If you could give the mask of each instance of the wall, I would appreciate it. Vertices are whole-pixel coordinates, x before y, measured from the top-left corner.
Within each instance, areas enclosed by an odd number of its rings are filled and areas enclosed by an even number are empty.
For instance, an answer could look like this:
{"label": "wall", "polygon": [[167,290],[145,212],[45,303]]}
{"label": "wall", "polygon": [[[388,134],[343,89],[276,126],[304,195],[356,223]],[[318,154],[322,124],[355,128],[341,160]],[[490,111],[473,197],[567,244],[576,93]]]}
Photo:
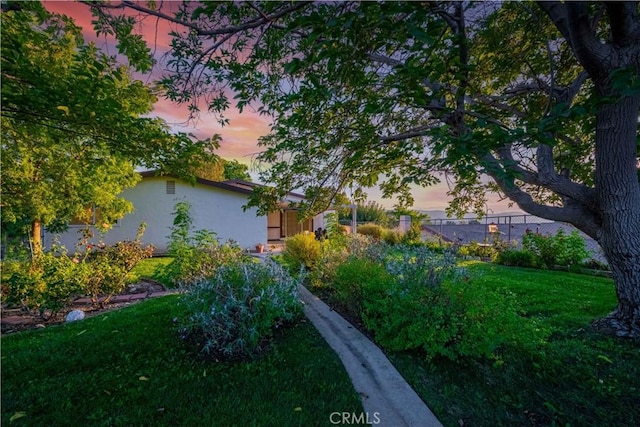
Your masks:
{"label": "wall", "polygon": [[[141,222],[145,222],[147,227],[142,240],[144,244],[153,244],[156,248],[156,254],[166,253],[173,217],[174,205],[180,201],[188,201],[191,205],[190,213],[193,219],[193,230],[205,229],[216,232],[221,242],[232,239],[239,243],[243,248],[253,248],[258,242],[267,243],[267,222],[264,216],[258,217],[254,207],[243,212],[242,206],[248,201],[246,194],[226,190],[200,184],[193,186],[173,178],[163,177],[153,177],[144,179],[135,187],[127,190],[121,195],[134,204],[134,212],[121,219],[104,237],[104,242],[110,244],[122,240],[135,238],[136,230]],[[60,236],[60,243],[72,251],[78,240],[80,226],[70,226],[69,230]],[[175,194],[166,194],[166,181],[175,181]],[[53,236],[46,232],[44,245],[50,247]]]}

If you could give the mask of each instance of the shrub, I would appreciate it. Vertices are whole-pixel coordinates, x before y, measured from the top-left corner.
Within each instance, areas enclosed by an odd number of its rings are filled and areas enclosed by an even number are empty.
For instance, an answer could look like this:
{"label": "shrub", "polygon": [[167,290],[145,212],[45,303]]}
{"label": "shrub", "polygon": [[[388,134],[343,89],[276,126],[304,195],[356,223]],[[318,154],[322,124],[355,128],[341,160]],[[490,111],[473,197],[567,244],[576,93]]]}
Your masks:
{"label": "shrub", "polygon": [[458,334],[459,322],[456,318],[456,313],[452,303],[441,289],[415,288],[411,292],[396,286],[390,288],[386,298],[374,299],[366,298],[362,318],[366,327],[374,333],[376,341],[382,346],[395,351],[414,350],[421,350],[430,358],[438,356],[444,356],[455,359],[455,351],[450,348]]}
{"label": "shrub", "polygon": [[84,274],[79,274],[79,269],[75,262],[69,257],[63,247],[54,246],[51,251],[43,252],[35,255],[31,262],[22,264],[22,269],[13,273],[7,282],[7,295],[6,302],[10,305],[16,305],[21,307],[25,310],[44,319],[54,316],[61,310],[69,305],[71,301],[77,294],[82,293]]}
{"label": "shrub", "polygon": [[169,254],[174,258],[167,268],[167,275],[175,285],[183,286],[205,277],[213,276],[219,267],[226,264],[245,262],[249,260],[250,256],[244,252],[238,244],[232,241],[221,244],[216,237],[216,233],[208,230],[198,230],[192,233],[192,219],[190,215],[190,205],[186,202],[178,202],[175,207],[173,224],[169,238]]}
{"label": "shrub", "polygon": [[285,249],[283,253],[283,258],[293,271],[298,271],[303,266],[309,270],[313,270],[320,256],[321,250],[321,242],[315,239],[314,234],[309,232],[303,232],[285,239]]}
{"label": "shrub", "polygon": [[262,351],[276,329],[300,316],[302,312],[302,308],[297,289],[298,283],[278,265],[269,261],[265,263],[243,263],[220,267],[213,278],[199,279],[190,286],[183,298],[189,315],[182,323],[181,332],[183,337],[196,343],[202,352],[212,357],[226,359],[241,359],[256,355]]}
{"label": "shrub", "polygon": [[374,224],[363,224],[357,226],[357,233],[362,235],[369,236],[376,240],[380,240],[382,238],[383,230],[381,226]]}
{"label": "shrub", "polygon": [[383,266],[366,259],[352,258],[336,269],[335,276],[333,283],[334,293],[333,298],[350,314],[361,318],[365,299],[371,299],[384,298],[384,294],[394,281],[394,278],[387,272]]}
{"label": "shrub", "polygon": [[320,254],[314,269],[310,272],[308,277],[310,284],[314,287],[323,287],[330,283],[334,280],[337,268],[343,264],[349,258],[348,240],[342,238],[338,239],[331,238],[322,242],[320,246]]}
{"label": "shrub", "polygon": [[453,244],[448,242],[441,242],[437,240],[429,239],[422,242],[422,246],[426,248],[435,253],[446,253],[444,252],[451,253],[453,250]]}
{"label": "shrub", "polygon": [[500,252],[495,260],[496,263],[508,266],[524,267],[531,268],[536,268],[538,264],[536,256],[531,252],[527,250],[510,249]]}
{"label": "shrub", "polygon": [[485,244],[481,244],[477,242],[472,242],[469,244],[460,246],[458,250],[458,255],[465,257],[473,257],[488,258],[493,260],[497,257],[498,253],[497,249],[491,245]]}
{"label": "shrub", "polygon": [[66,248],[54,245],[50,251],[36,254],[31,261],[20,264],[22,268],[11,276],[7,282],[7,303],[21,306],[26,310],[43,318],[53,316],[69,305],[72,299],[78,295],[87,295],[91,297],[94,304],[98,302],[98,296],[105,295],[110,296],[124,289],[126,277],[140,260],[152,256],[153,246],[142,247],[140,241],[146,225],[141,224],[135,240],[119,242],[111,246],[87,244],[84,240],[78,247],[85,246],[84,252],[77,252],[73,258],[67,255]]}
{"label": "shrub", "polygon": [[384,229],[382,233],[382,240],[387,244],[391,245],[395,245],[401,243],[403,236],[400,232],[396,230]]}
{"label": "shrub", "polygon": [[333,296],[351,315],[358,316],[380,345],[395,351],[418,350],[424,353],[427,358],[444,357],[454,360],[460,357],[497,357],[497,351],[504,345],[535,345],[540,332],[533,320],[520,317],[516,298],[500,291],[493,291],[473,286],[464,270],[456,267],[455,257],[451,253],[437,254],[424,247],[396,246],[372,244],[337,269],[333,285],[335,292]]}
{"label": "shrub", "polygon": [[410,228],[406,231],[402,237],[402,242],[406,244],[418,244],[422,243],[422,232],[420,223],[412,222]]}
{"label": "shrub", "polygon": [[461,357],[482,358],[495,358],[499,349],[505,345],[527,348],[540,344],[547,333],[539,328],[535,321],[520,316],[517,302],[514,296],[473,286],[467,282],[459,281],[439,288],[415,287],[409,289],[396,285],[389,289],[385,298],[364,298],[363,321],[366,327],[374,333],[376,341],[383,346],[395,351],[416,350],[422,351],[428,359],[443,357],[455,360]]}
{"label": "shrub", "polygon": [[326,214],[324,219],[329,239],[343,241],[343,243],[346,242],[346,232],[344,227],[339,223],[338,215],[335,211],[330,213]]}
{"label": "shrub", "polygon": [[457,334],[450,343],[451,349],[457,357],[488,358],[498,358],[500,349],[504,347],[515,347],[529,351],[539,351],[539,346],[543,344],[551,332],[542,327],[535,319],[521,315],[522,309],[515,294],[503,289],[490,290],[484,287],[475,286],[472,280],[468,282],[460,281],[447,283],[443,288],[456,312],[455,318]]}
{"label": "shrub", "polygon": [[451,279],[458,276],[461,271],[456,266],[456,261],[455,257],[448,253],[438,254],[422,246],[413,247],[407,246],[402,246],[397,249],[387,249],[382,258],[385,269],[398,280],[398,282],[403,288],[407,289],[415,287],[425,287],[434,289],[440,287],[444,280]]}
{"label": "shrub", "polygon": [[569,267],[578,265],[588,258],[590,254],[587,250],[584,240],[576,230],[567,235],[563,229],[559,229],[555,235],[543,235],[535,233],[528,233],[523,236],[523,247],[533,253],[539,259],[541,264],[549,268],[555,265],[565,266]]}
{"label": "shrub", "polygon": [[98,302],[98,296],[103,295],[107,296],[106,301],[113,295],[122,291],[126,284],[126,277],[136,265],[143,259],[152,257],[154,247],[150,245],[142,247],[140,240],[144,231],[145,225],[141,224],[136,239],[132,241],[122,241],[110,246],[100,246],[96,248],[88,247],[83,261],[78,264],[77,274],[83,279],[83,293],[91,297],[94,304]]}

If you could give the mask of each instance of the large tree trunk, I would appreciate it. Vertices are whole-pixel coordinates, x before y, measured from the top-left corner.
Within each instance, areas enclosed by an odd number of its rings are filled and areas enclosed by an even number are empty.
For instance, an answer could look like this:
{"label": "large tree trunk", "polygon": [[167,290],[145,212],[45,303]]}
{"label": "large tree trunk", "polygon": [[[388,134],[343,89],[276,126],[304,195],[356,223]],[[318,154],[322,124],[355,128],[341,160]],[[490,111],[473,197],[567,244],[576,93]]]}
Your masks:
{"label": "large tree trunk", "polygon": [[596,131],[596,186],[602,221],[602,232],[598,239],[611,267],[618,297],[618,304],[615,310],[607,317],[596,322],[597,327],[615,335],[640,338],[640,184],[638,183],[636,150],[637,125],[640,97],[625,97],[621,102],[601,107],[597,114]]}

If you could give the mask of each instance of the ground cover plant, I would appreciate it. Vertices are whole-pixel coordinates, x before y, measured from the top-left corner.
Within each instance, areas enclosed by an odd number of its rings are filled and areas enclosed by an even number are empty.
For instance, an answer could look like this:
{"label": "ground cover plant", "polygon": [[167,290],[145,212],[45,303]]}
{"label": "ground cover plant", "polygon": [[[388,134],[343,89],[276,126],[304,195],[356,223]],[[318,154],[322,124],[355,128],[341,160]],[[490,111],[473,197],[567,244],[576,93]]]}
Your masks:
{"label": "ground cover plant", "polygon": [[193,342],[209,357],[230,360],[247,358],[258,354],[268,348],[272,337],[279,328],[290,324],[302,316],[302,306],[298,293],[299,280],[293,279],[280,265],[268,260],[263,263],[246,262],[226,265],[219,268],[214,276],[202,278],[190,283],[183,297],[183,303],[187,308],[187,314],[180,320],[182,336]]}
{"label": "ground cover plant", "polygon": [[397,351],[408,350],[420,351],[425,359],[444,357],[454,360],[465,358],[485,358],[498,359],[501,348],[506,346],[529,347],[544,339],[548,331],[536,324],[535,319],[525,319],[519,303],[508,291],[480,289],[473,285],[466,271],[456,266],[456,258],[450,253],[436,253],[423,246],[393,246],[376,243],[359,252],[352,253],[349,259],[337,268],[328,299],[342,311],[364,325],[376,342],[384,348]]}
{"label": "ground cover plant", "polygon": [[240,363],[210,362],[199,356],[198,351],[180,340],[174,319],[185,314],[184,307],[178,303],[181,296],[173,295],[143,302],[137,305],[74,323],[10,335],[2,337],[2,425],[45,425],[150,425],[165,426],[188,425],[326,425],[333,411],[362,412],[360,400],[337,357],[311,325],[304,320],[276,336],[270,351],[256,360]]}
{"label": "ground cover plant", "polygon": [[[592,320],[607,313],[616,303],[613,280],[562,272],[524,269],[472,262],[465,265],[478,292],[507,290],[516,297],[527,318],[534,319],[540,328],[550,330],[551,334],[532,348],[502,346],[496,359],[460,359],[456,361],[439,358],[427,362],[422,354],[415,352],[387,352],[395,365],[445,426],[474,425],[545,425],[634,426],[640,423],[640,344],[628,339],[618,339],[595,333],[590,326]],[[529,331],[521,330],[522,339],[530,339]],[[485,323],[479,323],[479,328],[485,328]]]}

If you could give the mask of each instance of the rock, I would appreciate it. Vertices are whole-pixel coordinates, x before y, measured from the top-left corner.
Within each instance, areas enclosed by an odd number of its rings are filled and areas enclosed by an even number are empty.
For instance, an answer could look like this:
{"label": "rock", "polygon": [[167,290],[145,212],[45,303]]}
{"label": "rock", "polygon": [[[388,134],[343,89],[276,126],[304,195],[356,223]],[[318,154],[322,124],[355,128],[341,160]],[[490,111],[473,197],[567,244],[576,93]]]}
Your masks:
{"label": "rock", "polygon": [[66,322],[71,322],[79,320],[83,320],[85,318],[85,314],[84,311],[76,309],[71,311],[67,314],[65,318]]}

